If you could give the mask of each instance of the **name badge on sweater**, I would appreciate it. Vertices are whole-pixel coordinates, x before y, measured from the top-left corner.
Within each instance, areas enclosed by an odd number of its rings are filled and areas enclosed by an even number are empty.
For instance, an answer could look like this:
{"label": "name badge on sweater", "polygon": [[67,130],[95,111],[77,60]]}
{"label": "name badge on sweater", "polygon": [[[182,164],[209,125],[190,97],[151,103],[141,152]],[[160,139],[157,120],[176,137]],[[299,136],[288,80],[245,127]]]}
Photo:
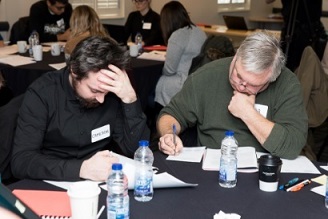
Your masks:
{"label": "name badge on sweater", "polygon": [[148,24],[146,21],[144,24],[143,22],[143,27],[141,28],[146,29],[150,30],[152,25],[152,24],[148,22]]}
{"label": "name badge on sweater", "polygon": [[107,125],[100,127],[96,129],[92,130],[91,135],[91,142],[93,143],[109,137],[110,135],[110,126],[108,123]]}
{"label": "name badge on sweater", "polygon": [[267,117],[268,107],[268,106],[260,104],[255,104],[255,106],[254,106],[257,111],[264,117],[266,118]]}

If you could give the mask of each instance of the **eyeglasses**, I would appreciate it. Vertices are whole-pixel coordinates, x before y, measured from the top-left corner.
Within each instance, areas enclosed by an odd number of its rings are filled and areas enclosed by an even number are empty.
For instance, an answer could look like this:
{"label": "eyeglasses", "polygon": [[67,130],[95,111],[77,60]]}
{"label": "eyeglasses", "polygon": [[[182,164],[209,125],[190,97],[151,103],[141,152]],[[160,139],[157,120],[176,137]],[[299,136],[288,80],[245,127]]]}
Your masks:
{"label": "eyeglasses", "polygon": [[146,1],[147,0],[132,0],[133,3],[142,3]]}
{"label": "eyeglasses", "polygon": [[[237,86],[243,86],[243,90],[246,90],[249,94],[253,95],[257,95],[259,92],[263,91],[266,86],[271,82],[269,81],[261,85],[252,85],[250,84],[242,78],[237,69],[235,65],[236,65],[237,59],[235,59],[234,65],[232,71],[230,73],[229,80]],[[239,82],[235,81],[232,77],[232,75],[234,71],[236,71]],[[254,88],[258,91],[255,92],[253,88]]]}

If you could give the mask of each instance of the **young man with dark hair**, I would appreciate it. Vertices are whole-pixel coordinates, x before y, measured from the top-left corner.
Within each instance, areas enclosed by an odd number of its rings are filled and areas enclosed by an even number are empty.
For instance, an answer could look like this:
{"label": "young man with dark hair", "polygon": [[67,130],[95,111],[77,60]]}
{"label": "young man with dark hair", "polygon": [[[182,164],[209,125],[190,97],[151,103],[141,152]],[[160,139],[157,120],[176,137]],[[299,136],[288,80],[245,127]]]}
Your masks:
{"label": "young man with dark hair", "polygon": [[[129,56],[127,52],[109,37],[89,37],[77,44],[71,55],[66,68],[55,72],[50,72],[42,76],[29,87],[26,93],[19,113],[14,141],[11,166],[13,174],[16,178],[24,178],[58,180],[71,180],[88,179],[98,181],[105,181],[110,173],[112,163],[119,161],[109,150],[115,150],[117,146],[126,156],[132,156],[138,147],[138,141],[142,139],[148,140],[150,132],[146,124],[146,117],[142,111],[141,105],[132,86],[125,70],[129,63]],[[113,146],[113,140],[117,145]]]}
{"label": "young man with dark hair", "polygon": [[39,34],[40,42],[44,42],[65,41],[67,40],[70,34],[69,27],[69,22],[72,12],[72,7],[68,0],[42,0],[37,2],[31,6],[30,10],[29,21],[29,31],[31,32],[35,29]]}

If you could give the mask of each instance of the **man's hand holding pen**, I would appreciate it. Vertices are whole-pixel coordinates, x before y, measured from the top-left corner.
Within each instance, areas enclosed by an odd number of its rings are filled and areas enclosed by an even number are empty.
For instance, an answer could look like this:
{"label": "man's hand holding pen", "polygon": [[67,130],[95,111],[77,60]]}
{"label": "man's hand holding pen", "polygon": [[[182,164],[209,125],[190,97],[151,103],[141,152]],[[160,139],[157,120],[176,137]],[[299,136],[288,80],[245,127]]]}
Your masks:
{"label": "man's hand holding pen", "polygon": [[171,155],[178,155],[182,149],[183,147],[183,145],[181,139],[178,137],[177,132],[177,128],[174,124],[172,127],[172,133],[166,134],[159,138],[159,150],[166,154]]}

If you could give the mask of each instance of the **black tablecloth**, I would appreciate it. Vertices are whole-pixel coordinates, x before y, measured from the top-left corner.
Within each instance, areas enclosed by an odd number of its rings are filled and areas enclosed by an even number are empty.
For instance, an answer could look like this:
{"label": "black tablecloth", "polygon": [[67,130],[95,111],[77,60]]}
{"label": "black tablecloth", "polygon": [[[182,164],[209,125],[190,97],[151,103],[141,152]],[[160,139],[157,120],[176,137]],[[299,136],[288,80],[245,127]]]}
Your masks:
{"label": "black tablecloth", "polygon": [[[25,65],[14,67],[9,65],[1,64],[0,62],[0,70],[3,75],[7,85],[12,91],[15,97],[25,92],[29,85],[35,80],[43,74],[50,71],[54,71],[57,70],[48,65],[51,64],[61,63],[65,62],[65,58],[63,53],[59,56],[52,56],[50,52],[43,52],[43,60],[32,64]],[[149,102],[149,97],[154,90],[158,80],[161,74],[164,62],[160,61],[148,60],[133,58],[131,58],[131,63],[130,67],[127,72],[139,98],[144,111],[147,107]],[[28,52],[22,55],[24,56],[28,56]]]}
{"label": "black tablecloth", "polygon": [[[197,183],[198,187],[161,189],[155,189],[153,199],[149,202],[143,203],[135,201],[133,197],[133,191],[129,191],[130,201],[130,218],[135,219],[153,218],[160,219],[177,218],[200,219],[212,219],[214,214],[221,210],[227,213],[236,213],[240,215],[242,219],[276,219],[280,218],[315,219],[328,218],[328,211],[324,205],[324,197],[310,191],[310,189],[319,185],[315,183],[308,185],[298,192],[287,192],[279,190],[271,193],[259,190],[258,185],[258,173],[238,173],[238,178],[237,187],[230,189],[223,188],[218,185],[218,171],[202,171],[200,163],[194,163],[171,161],[165,161],[166,156],[159,152],[155,152],[155,159],[154,166],[158,167],[161,171],[165,171],[182,180],[189,183]],[[23,180],[8,186],[12,189],[45,189],[60,190],[60,189],[44,182],[33,180]],[[294,177],[305,178],[312,178],[318,176],[315,174],[299,174],[293,173],[289,174],[283,173],[280,178],[280,182],[286,182]],[[99,200],[99,208],[106,203],[106,191],[102,190]],[[106,219],[106,211],[104,211],[100,218]]]}

